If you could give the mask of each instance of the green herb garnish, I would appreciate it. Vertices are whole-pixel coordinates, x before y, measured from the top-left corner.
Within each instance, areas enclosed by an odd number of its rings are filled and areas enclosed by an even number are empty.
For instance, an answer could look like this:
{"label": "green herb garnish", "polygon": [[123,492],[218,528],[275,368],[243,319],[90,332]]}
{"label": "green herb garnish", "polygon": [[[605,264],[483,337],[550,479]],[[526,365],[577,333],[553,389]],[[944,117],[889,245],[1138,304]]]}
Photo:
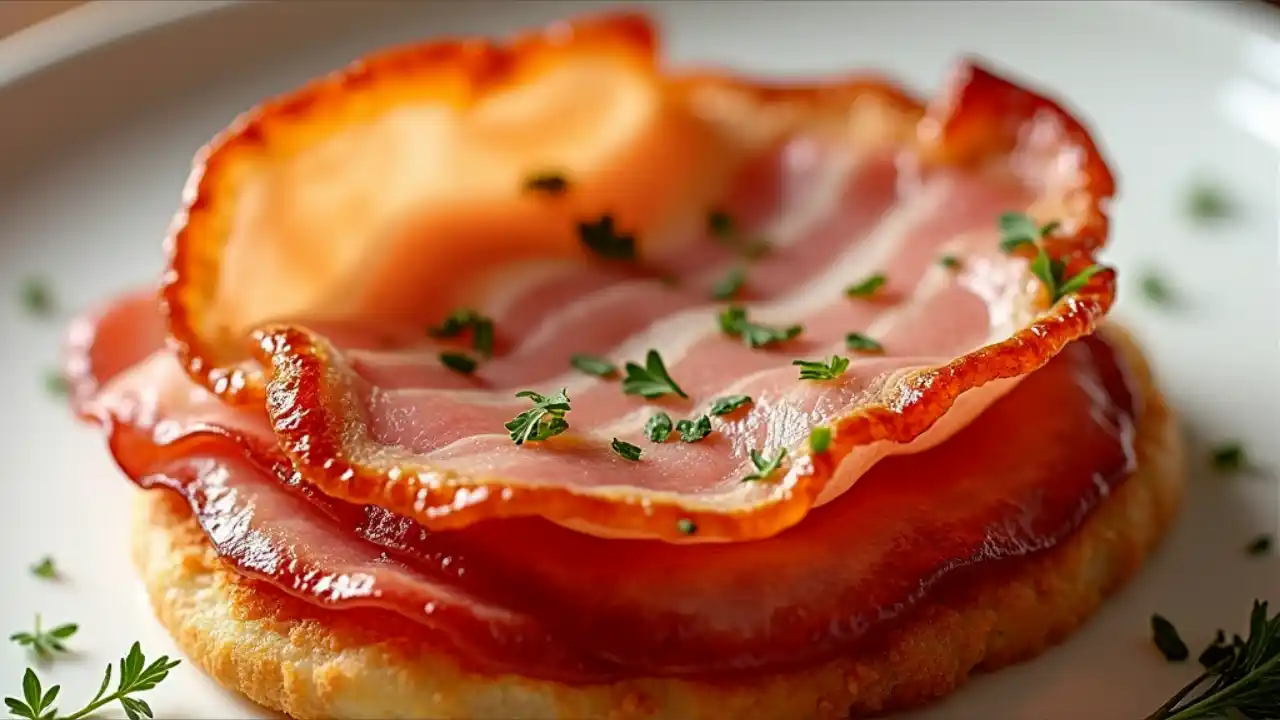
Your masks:
{"label": "green herb garnish", "polygon": [[779,448],[776,454],[771,458],[767,458],[759,451],[751,449],[750,456],[751,461],[756,471],[749,474],[743,478],[743,482],[762,481],[766,480],[779,470],[787,455],[787,449]]}
{"label": "green herb garnish", "polygon": [[736,267],[731,269],[719,280],[715,284],[712,289],[712,294],[714,299],[723,301],[732,299],[738,292],[745,282],[746,276],[745,269],[741,267]]}
{"label": "green herb garnish", "polygon": [[871,297],[886,283],[887,279],[884,274],[877,273],[869,276],[858,282],[847,286],[844,291],[845,295],[851,297]]}
{"label": "green herb garnish", "polygon": [[623,458],[630,461],[638,461],[643,450],[637,446],[617,438],[613,438],[611,445],[614,452]]}
{"label": "green herb garnish", "polygon": [[42,661],[50,661],[55,654],[68,652],[63,642],[73,636],[78,631],[78,625],[69,623],[47,630],[42,629],[41,617],[37,614],[34,621],[34,629],[30,632],[17,632],[10,636],[11,641],[23,647],[27,647]]}
{"label": "green herb garnish", "polygon": [[682,442],[689,443],[697,442],[708,436],[712,430],[710,419],[707,415],[703,415],[694,420],[680,420],[676,425],[676,429],[680,434]]}
{"label": "green herb garnish", "polygon": [[998,225],[1001,233],[1000,250],[1005,253],[1011,253],[1023,245],[1036,244],[1043,238],[1048,237],[1060,227],[1060,221],[1051,221],[1042,226],[1038,225],[1035,220],[1025,213],[1007,212],[999,216]]}
{"label": "green herb garnish", "polygon": [[1280,614],[1268,616],[1267,603],[1255,600],[1250,618],[1250,631],[1247,639],[1235,637],[1229,646],[1223,639],[1206,659],[1214,661],[1207,670],[1177,693],[1164,705],[1146,718],[1146,720],[1208,720],[1212,718],[1243,718],[1258,720],[1277,717],[1276,711],[1280,706]]}
{"label": "green herb garnish", "polygon": [[442,365],[451,370],[464,375],[471,375],[475,370],[477,366],[477,361],[465,353],[452,351],[440,352],[439,359]]}
{"label": "green herb garnish", "polygon": [[714,237],[723,239],[731,237],[735,231],[735,224],[731,215],[723,210],[712,210],[707,217],[707,230]]}
{"label": "green herb garnish", "polygon": [[27,312],[33,315],[46,316],[52,313],[54,307],[53,296],[51,289],[45,280],[38,278],[29,278],[23,282],[21,289],[21,297],[23,305]]}
{"label": "green herb garnish", "polygon": [[849,359],[836,355],[825,361],[816,361],[794,360],[792,364],[801,368],[799,377],[803,380],[831,380],[841,376],[845,373],[849,365]]}
{"label": "green herb garnish", "polygon": [[762,348],[795,338],[803,332],[803,326],[797,325],[782,327],[767,326],[749,321],[745,309],[738,306],[730,306],[718,315],[718,322],[722,332],[733,337],[740,337],[747,346],[754,349]]}
{"label": "green herb garnish", "polygon": [[861,333],[854,332],[846,335],[846,348],[855,352],[870,354],[879,354],[884,352],[883,346],[876,341]]}
{"label": "green herb garnish", "polygon": [[568,188],[568,181],[562,174],[551,172],[543,172],[531,176],[525,180],[524,187],[525,191],[557,195],[563,194]]}
{"label": "green herb garnish", "polygon": [[668,394],[675,394],[683,398],[688,397],[670,376],[657,350],[652,349],[647,352],[645,366],[630,362],[625,365],[625,376],[622,382],[623,394],[636,395],[649,399]]}
{"label": "green herb garnish", "polygon": [[1185,661],[1189,656],[1189,651],[1175,627],[1169,620],[1158,614],[1153,614],[1151,618],[1151,625],[1153,641],[1156,646],[1169,662],[1178,662]]}
{"label": "green herb garnish", "polygon": [[677,521],[677,528],[680,533],[687,535],[694,535],[697,531],[697,525],[690,519],[686,518],[682,518]]}
{"label": "green herb garnish", "polygon": [[494,336],[494,325],[491,319],[471,309],[459,309],[454,311],[438,326],[428,330],[429,335],[436,338],[451,338],[460,336],[463,332],[470,330],[472,334],[472,347],[483,356],[488,357],[492,355]]}
{"label": "green herb garnish", "polygon": [[948,254],[942,256],[939,260],[939,264],[943,267],[950,270],[958,269],[961,264],[959,257],[955,255]]}
{"label": "green herb garnish", "polygon": [[46,556],[30,567],[30,572],[36,577],[48,580],[56,579],[58,576],[58,571],[52,556]]}
{"label": "green herb garnish", "polygon": [[1146,299],[1155,304],[1163,305],[1169,303],[1172,298],[1172,295],[1166,283],[1159,277],[1153,274],[1148,273],[1140,277],[1140,290]]}
{"label": "green herb garnish", "polygon": [[78,720],[89,716],[105,705],[118,701],[129,720],[153,717],[153,712],[146,702],[131,696],[152,689],[167,678],[169,672],[182,662],[163,656],[148,665],[138,643],[134,642],[127,656],[119,661],[119,678],[116,691],[106,694],[112,677],[112,666],[108,665],[98,692],[83,708],[69,715],[59,715],[53,704],[59,695],[60,686],[55,685],[45,692],[35,672],[28,667],[23,678],[23,699],[5,697],[5,703],[12,715],[29,720],[50,720],[56,717],[62,720]]}
{"label": "green herb garnish", "polygon": [[1234,213],[1235,207],[1223,189],[1204,180],[1193,183],[1188,194],[1188,211],[1194,221],[1214,221],[1226,219]]}
{"label": "green herb garnish", "polygon": [[58,371],[51,370],[46,372],[44,380],[46,389],[49,394],[57,397],[66,396],[70,390],[70,383],[64,374]]}
{"label": "green herb garnish", "polygon": [[767,240],[757,239],[745,242],[739,233],[733,217],[723,210],[714,210],[707,215],[707,229],[710,235],[722,243],[734,247],[745,257],[753,259],[767,254],[771,248],[771,244]]}
{"label": "green herb garnish", "polygon": [[516,393],[516,398],[528,398],[534,403],[534,407],[519,414],[504,425],[517,446],[527,442],[543,441],[562,433],[569,427],[564,415],[571,409],[570,400],[566,393],[567,389],[561,389],[557,395],[547,397],[533,391],[527,390]]}
{"label": "green herb garnish", "polygon": [[1223,473],[1235,473],[1244,469],[1246,465],[1246,455],[1242,445],[1237,442],[1225,442],[1214,448],[1211,453],[1211,464],[1216,471]]}
{"label": "green herb garnish", "polygon": [[832,432],[830,428],[825,426],[817,426],[811,430],[808,440],[809,447],[812,454],[821,454],[826,452],[829,448],[832,438]]}
{"label": "green herb garnish", "polygon": [[578,353],[571,356],[570,362],[573,367],[585,373],[603,378],[610,378],[617,374],[617,366],[606,358],[594,355]]}
{"label": "green herb garnish", "polygon": [[1245,548],[1247,554],[1256,557],[1268,555],[1271,553],[1274,543],[1274,537],[1269,534],[1262,534],[1253,539]]}
{"label": "green herb garnish", "polygon": [[1031,262],[1030,269],[1049,291],[1053,302],[1056,302],[1068,294],[1078,291],[1084,287],[1093,276],[1106,269],[1098,265],[1091,265],[1083,269],[1074,276],[1066,277],[1066,266],[1063,261],[1049,257],[1047,253],[1043,248],[1039,248],[1037,256]]}
{"label": "green herb garnish", "polygon": [[624,234],[616,230],[613,215],[605,214],[595,221],[578,223],[578,231],[581,242],[592,252],[603,259],[618,260],[635,260],[637,256],[635,236]]}
{"label": "green herb garnish", "polygon": [[661,443],[666,441],[673,429],[672,419],[667,413],[659,411],[650,417],[644,428],[644,433],[648,439],[656,443]]}
{"label": "green herb garnish", "polygon": [[721,416],[726,415],[752,402],[752,398],[746,395],[738,394],[720,397],[713,401],[710,411],[711,415]]}

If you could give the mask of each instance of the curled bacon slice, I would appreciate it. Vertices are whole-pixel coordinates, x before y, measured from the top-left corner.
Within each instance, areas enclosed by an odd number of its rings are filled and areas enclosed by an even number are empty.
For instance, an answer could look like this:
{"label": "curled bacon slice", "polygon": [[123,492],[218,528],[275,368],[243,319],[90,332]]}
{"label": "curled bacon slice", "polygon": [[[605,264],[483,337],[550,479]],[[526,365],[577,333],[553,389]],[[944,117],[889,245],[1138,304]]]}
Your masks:
{"label": "curled bacon slice", "polygon": [[[1061,299],[1046,298],[1023,256],[998,253],[995,216],[1009,209],[1061,225],[1043,247],[1072,274],[1090,266],[1108,234],[1105,207],[1115,183],[1080,122],[1049,100],[965,62],[940,98],[923,109],[886,83],[862,80],[787,89],[714,74],[670,76],[657,71],[652,30],[640,17],[620,16],[561,25],[499,47],[485,42],[448,42],[384,53],[248,114],[203,153],[175,230],[164,294],[172,336],[188,373],[227,400],[267,408],[278,443],[304,481],[340,500],[378,505],[434,529],[459,528],[487,518],[537,515],[591,534],[685,542],[754,539],[776,534],[845,490],[881,457],[926,449],[956,432],[1015,382],[1094,329],[1114,299],[1114,274],[1106,270]],[[806,323],[804,336],[772,350],[750,349],[718,332],[705,292],[712,269],[731,267],[731,252],[701,229],[712,207],[730,208],[743,237],[765,235],[778,247],[754,265],[743,299],[756,320]],[[605,380],[560,378],[571,351],[605,353],[616,361],[638,360],[657,347],[690,398],[646,403]],[[470,378],[447,371],[421,330],[463,305],[497,318],[497,354]],[[501,424],[525,407],[511,393],[529,385],[546,392],[570,385],[572,431],[549,441],[515,447]],[[647,444],[639,430],[652,409],[696,417],[718,396],[741,392],[755,400],[744,412],[714,421],[715,433],[700,443]],[[857,358],[838,381],[799,382],[790,360],[841,352],[848,331],[868,331],[884,343],[885,354]],[[599,262],[579,242],[578,225],[605,218],[635,240],[642,263]],[[790,451],[790,461],[777,479],[743,483],[756,449]],[[525,178],[551,169],[570,179],[570,191],[554,197],[520,191]],[[843,298],[839,289],[881,268],[889,283],[872,301]],[[812,455],[802,441],[817,424],[832,428],[830,447]],[[642,446],[640,463],[610,454],[611,436]],[[956,271],[935,262],[944,251],[958,258]]]}

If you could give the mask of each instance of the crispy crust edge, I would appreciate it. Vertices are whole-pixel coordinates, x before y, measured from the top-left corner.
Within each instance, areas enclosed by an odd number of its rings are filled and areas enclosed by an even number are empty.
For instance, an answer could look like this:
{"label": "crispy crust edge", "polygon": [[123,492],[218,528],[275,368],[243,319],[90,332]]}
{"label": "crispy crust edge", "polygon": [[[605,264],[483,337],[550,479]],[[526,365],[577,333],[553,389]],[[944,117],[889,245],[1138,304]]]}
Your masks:
{"label": "crispy crust edge", "polygon": [[1110,326],[1105,331],[1129,367],[1143,407],[1135,437],[1138,467],[1066,542],[1053,549],[974,576],[964,586],[917,609],[876,645],[820,666],[737,683],[648,678],[605,685],[575,686],[516,676],[475,675],[462,669],[448,655],[418,648],[411,658],[387,642],[360,640],[331,628],[322,615],[263,612],[258,589],[221,564],[183,501],[162,490],[138,493],[132,553],[157,616],[186,654],[219,683],[263,705],[298,718],[479,718],[483,717],[612,718],[818,718],[859,717],[923,704],[952,692],[977,670],[991,670],[1033,657],[1065,638],[1098,609],[1104,599],[1133,575],[1176,517],[1182,494],[1186,459],[1176,420],[1157,387],[1140,349],[1128,333]]}

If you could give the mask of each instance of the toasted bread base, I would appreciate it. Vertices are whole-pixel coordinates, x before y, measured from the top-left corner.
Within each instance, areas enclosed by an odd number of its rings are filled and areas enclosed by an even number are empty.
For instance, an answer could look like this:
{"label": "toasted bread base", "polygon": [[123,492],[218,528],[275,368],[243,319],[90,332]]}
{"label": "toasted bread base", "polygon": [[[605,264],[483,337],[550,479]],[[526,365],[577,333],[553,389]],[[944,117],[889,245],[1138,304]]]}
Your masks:
{"label": "toasted bread base", "polygon": [[1184,476],[1184,452],[1175,422],[1138,347],[1122,330],[1106,329],[1129,367],[1143,407],[1136,431],[1137,468],[1068,540],[1047,552],[981,569],[958,590],[925,601],[879,642],[821,666],[733,683],[646,677],[607,685],[577,686],[511,675],[476,675],[463,670],[449,655],[416,645],[410,652],[394,637],[378,637],[346,626],[342,615],[279,599],[223,566],[181,499],[163,491],[139,493],[133,554],[158,617],[193,661],[224,685],[265,706],[299,718],[781,718],[852,718],[920,705],[952,692],[977,670],[990,670],[1032,657],[1061,640],[1090,616],[1107,596],[1134,573],[1178,513]]}

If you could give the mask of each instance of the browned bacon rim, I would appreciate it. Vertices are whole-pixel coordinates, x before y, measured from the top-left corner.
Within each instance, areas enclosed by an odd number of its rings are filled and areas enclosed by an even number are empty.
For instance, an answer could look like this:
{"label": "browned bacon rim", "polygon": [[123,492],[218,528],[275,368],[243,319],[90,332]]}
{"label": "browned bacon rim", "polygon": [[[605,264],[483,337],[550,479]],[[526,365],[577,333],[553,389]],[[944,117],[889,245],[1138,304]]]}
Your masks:
{"label": "browned bacon rim", "polygon": [[[819,497],[841,463],[853,450],[881,440],[906,444],[921,435],[951,408],[961,393],[1001,378],[1017,378],[1043,365],[1072,340],[1090,334],[1113,300],[1114,276],[1108,270],[1001,341],[905,377],[878,400],[832,422],[833,441],[826,453],[795,458],[787,478],[766,501],[730,509],[703,509],[661,499],[596,495],[557,485],[534,486],[413,465],[387,468],[361,461],[365,418],[349,403],[349,379],[323,337],[298,326],[274,326],[258,335],[258,357],[274,374],[268,404],[281,445],[307,481],[334,497],[380,505],[435,529],[461,527],[489,517],[539,515],[561,523],[602,527],[615,532],[687,542],[690,526],[701,540],[737,540],[769,536],[799,521]],[[266,157],[289,144],[289,117],[325,112],[325,101],[340,107],[345,96],[365,86],[385,89],[379,100],[394,106],[399,75],[463,68],[463,98],[441,95],[443,101],[469,102],[495,84],[516,83],[559,58],[576,53],[605,53],[655,77],[652,33],[642,19],[626,17],[580,23],[516,41],[508,50],[481,43],[453,43],[387,54],[263,109],[244,120],[208,152],[185,218],[179,218],[165,290],[172,339],[192,376],[229,400],[258,401],[254,368],[239,354],[237,334],[215,332],[198,317],[215,299],[220,256],[218,223],[228,219],[214,210],[220,192],[234,192],[235,168],[218,173],[219,163],[233,165],[259,153]],[[1108,235],[1104,206],[1114,189],[1110,174],[1083,127],[1056,104],[966,63],[942,98],[929,106],[909,147],[923,167],[974,171],[1000,164],[1040,191],[1034,214],[1062,221],[1062,232],[1046,242],[1047,250],[1074,271],[1089,265]],[[863,83],[820,89],[768,88],[740,79],[698,76],[655,80],[674,93],[712,86],[736,89],[761,104],[800,100],[816,114],[866,93],[885,98],[901,97],[892,87]]]}

